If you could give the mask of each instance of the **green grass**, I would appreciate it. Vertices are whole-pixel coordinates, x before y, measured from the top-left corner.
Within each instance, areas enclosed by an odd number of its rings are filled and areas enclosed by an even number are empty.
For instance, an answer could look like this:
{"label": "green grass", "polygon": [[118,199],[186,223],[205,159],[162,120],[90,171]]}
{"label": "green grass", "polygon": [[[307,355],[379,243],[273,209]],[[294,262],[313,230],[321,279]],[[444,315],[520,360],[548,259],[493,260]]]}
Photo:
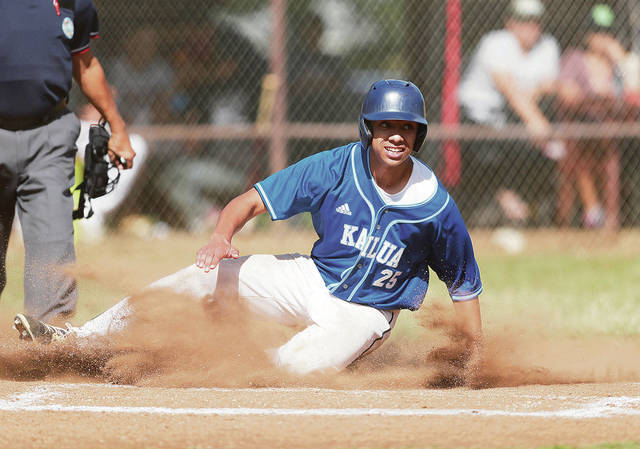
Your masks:
{"label": "green grass", "polygon": [[637,334],[640,330],[640,294],[637,287],[640,276],[640,260],[636,257],[627,255],[605,254],[588,257],[570,252],[551,252],[546,254],[523,254],[510,257],[489,256],[480,258],[485,291],[482,297],[484,303],[502,315],[538,316],[544,319],[553,332],[560,330],[576,334],[591,334],[622,335]]}

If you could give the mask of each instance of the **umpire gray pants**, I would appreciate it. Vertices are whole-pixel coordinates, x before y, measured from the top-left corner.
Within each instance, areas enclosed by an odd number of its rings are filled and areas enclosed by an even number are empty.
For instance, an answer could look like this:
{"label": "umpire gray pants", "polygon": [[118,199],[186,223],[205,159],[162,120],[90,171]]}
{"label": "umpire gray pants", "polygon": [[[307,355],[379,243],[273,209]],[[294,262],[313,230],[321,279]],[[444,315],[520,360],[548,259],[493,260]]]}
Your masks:
{"label": "umpire gray pants", "polygon": [[26,313],[45,321],[58,314],[73,312],[77,301],[77,286],[74,278],[62,272],[59,266],[75,262],[72,210],[73,200],[70,190],[74,183],[76,148],[75,144],[80,128],[80,122],[73,113],[66,113],[48,124],[34,129],[15,131],[0,129],[0,293],[6,285],[6,252],[16,209],[21,225],[25,250],[24,285],[24,306]]}

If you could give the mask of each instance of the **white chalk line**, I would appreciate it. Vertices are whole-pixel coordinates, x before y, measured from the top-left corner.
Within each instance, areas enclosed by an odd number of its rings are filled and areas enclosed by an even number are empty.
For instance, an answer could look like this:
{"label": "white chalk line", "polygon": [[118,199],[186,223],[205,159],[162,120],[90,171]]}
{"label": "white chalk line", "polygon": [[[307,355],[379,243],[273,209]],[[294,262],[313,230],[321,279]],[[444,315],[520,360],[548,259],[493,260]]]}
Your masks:
{"label": "white chalk line", "polygon": [[0,411],[17,412],[56,412],[79,413],[142,414],[167,415],[220,416],[329,416],[344,417],[373,416],[397,417],[446,416],[462,416],[554,418],[582,419],[609,418],[624,416],[640,416],[640,397],[614,397],[594,398],[577,407],[556,410],[522,411],[493,409],[459,408],[448,409],[436,408],[405,409],[399,408],[249,408],[245,407],[229,408],[180,408],[145,406],[86,406],[82,405],[42,404],[43,402],[64,396],[58,389],[40,386],[19,394],[14,395],[7,399],[0,400]]}
{"label": "white chalk line", "polygon": [[62,412],[135,414],[214,416],[344,416],[356,417],[361,416],[410,417],[433,416],[475,416],[494,417],[498,416],[513,417],[588,419],[599,418],[612,418],[617,416],[630,415],[640,416],[640,410],[605,408],[589,409],[573,409],[549,411],[528,412],[482,409],[386,409],[366,408],[344,409],[280,409],[258,408],[177,408],[155,407],[125,407],[93,406],[37,405],[12,406],[6,407],[2,403],[0,411],[49,412]]}

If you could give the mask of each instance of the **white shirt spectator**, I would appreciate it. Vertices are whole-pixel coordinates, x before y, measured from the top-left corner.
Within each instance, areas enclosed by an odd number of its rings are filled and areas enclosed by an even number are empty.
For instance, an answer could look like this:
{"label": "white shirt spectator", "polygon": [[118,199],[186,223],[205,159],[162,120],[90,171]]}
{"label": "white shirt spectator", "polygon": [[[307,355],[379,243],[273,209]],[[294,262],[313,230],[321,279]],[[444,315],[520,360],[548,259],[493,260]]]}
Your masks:
{"label": "white shirt spectator", "polygon": [[530,51],[525,53],[512,33],[504,29],[489,33],[481,39],[472,57],[459,87],[458,96],[459,102],[472,120],[478,123],[496,126],[504,125],[506,121],[506,116],[504,111],[505,99],[496,86],[492,75],[496,73],[506,73],[511,74],[516,84],[521,88],[527,90],[534,90],[543,83],[555,79],[559,70],[560,51],[556,40],[549,35],[543,34],[536,44]]}

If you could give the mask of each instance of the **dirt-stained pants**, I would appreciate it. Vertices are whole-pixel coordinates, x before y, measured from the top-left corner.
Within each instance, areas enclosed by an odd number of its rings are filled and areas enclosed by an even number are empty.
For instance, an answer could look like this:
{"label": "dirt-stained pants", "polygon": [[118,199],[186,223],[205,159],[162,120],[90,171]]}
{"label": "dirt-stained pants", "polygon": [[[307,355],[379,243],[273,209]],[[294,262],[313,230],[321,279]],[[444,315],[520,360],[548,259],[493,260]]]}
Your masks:
{"label": "dirt-stained pants", "polygon": [[[282,255],[255,255],[223,260],[215,270],[207,273],[193,265],[153,283],[149,288],[167,289],[202,300],[214,300],[217,295],[232,294],[246,300],[251,310],[266,318],[287,325],[301,325],[306,327],[274,352],[274,363],[300,375],[317,371],[342,369],[366,352],[377,348],[391,332],[400,311],[384,311],[367,306],[344,301],[330,294],[310,257],[297,254]],[[126,298],[108,310],[74,331],[80,337],[89,337],[93,335],[107,335],[128,324],[126,317],[133,311]]]}

